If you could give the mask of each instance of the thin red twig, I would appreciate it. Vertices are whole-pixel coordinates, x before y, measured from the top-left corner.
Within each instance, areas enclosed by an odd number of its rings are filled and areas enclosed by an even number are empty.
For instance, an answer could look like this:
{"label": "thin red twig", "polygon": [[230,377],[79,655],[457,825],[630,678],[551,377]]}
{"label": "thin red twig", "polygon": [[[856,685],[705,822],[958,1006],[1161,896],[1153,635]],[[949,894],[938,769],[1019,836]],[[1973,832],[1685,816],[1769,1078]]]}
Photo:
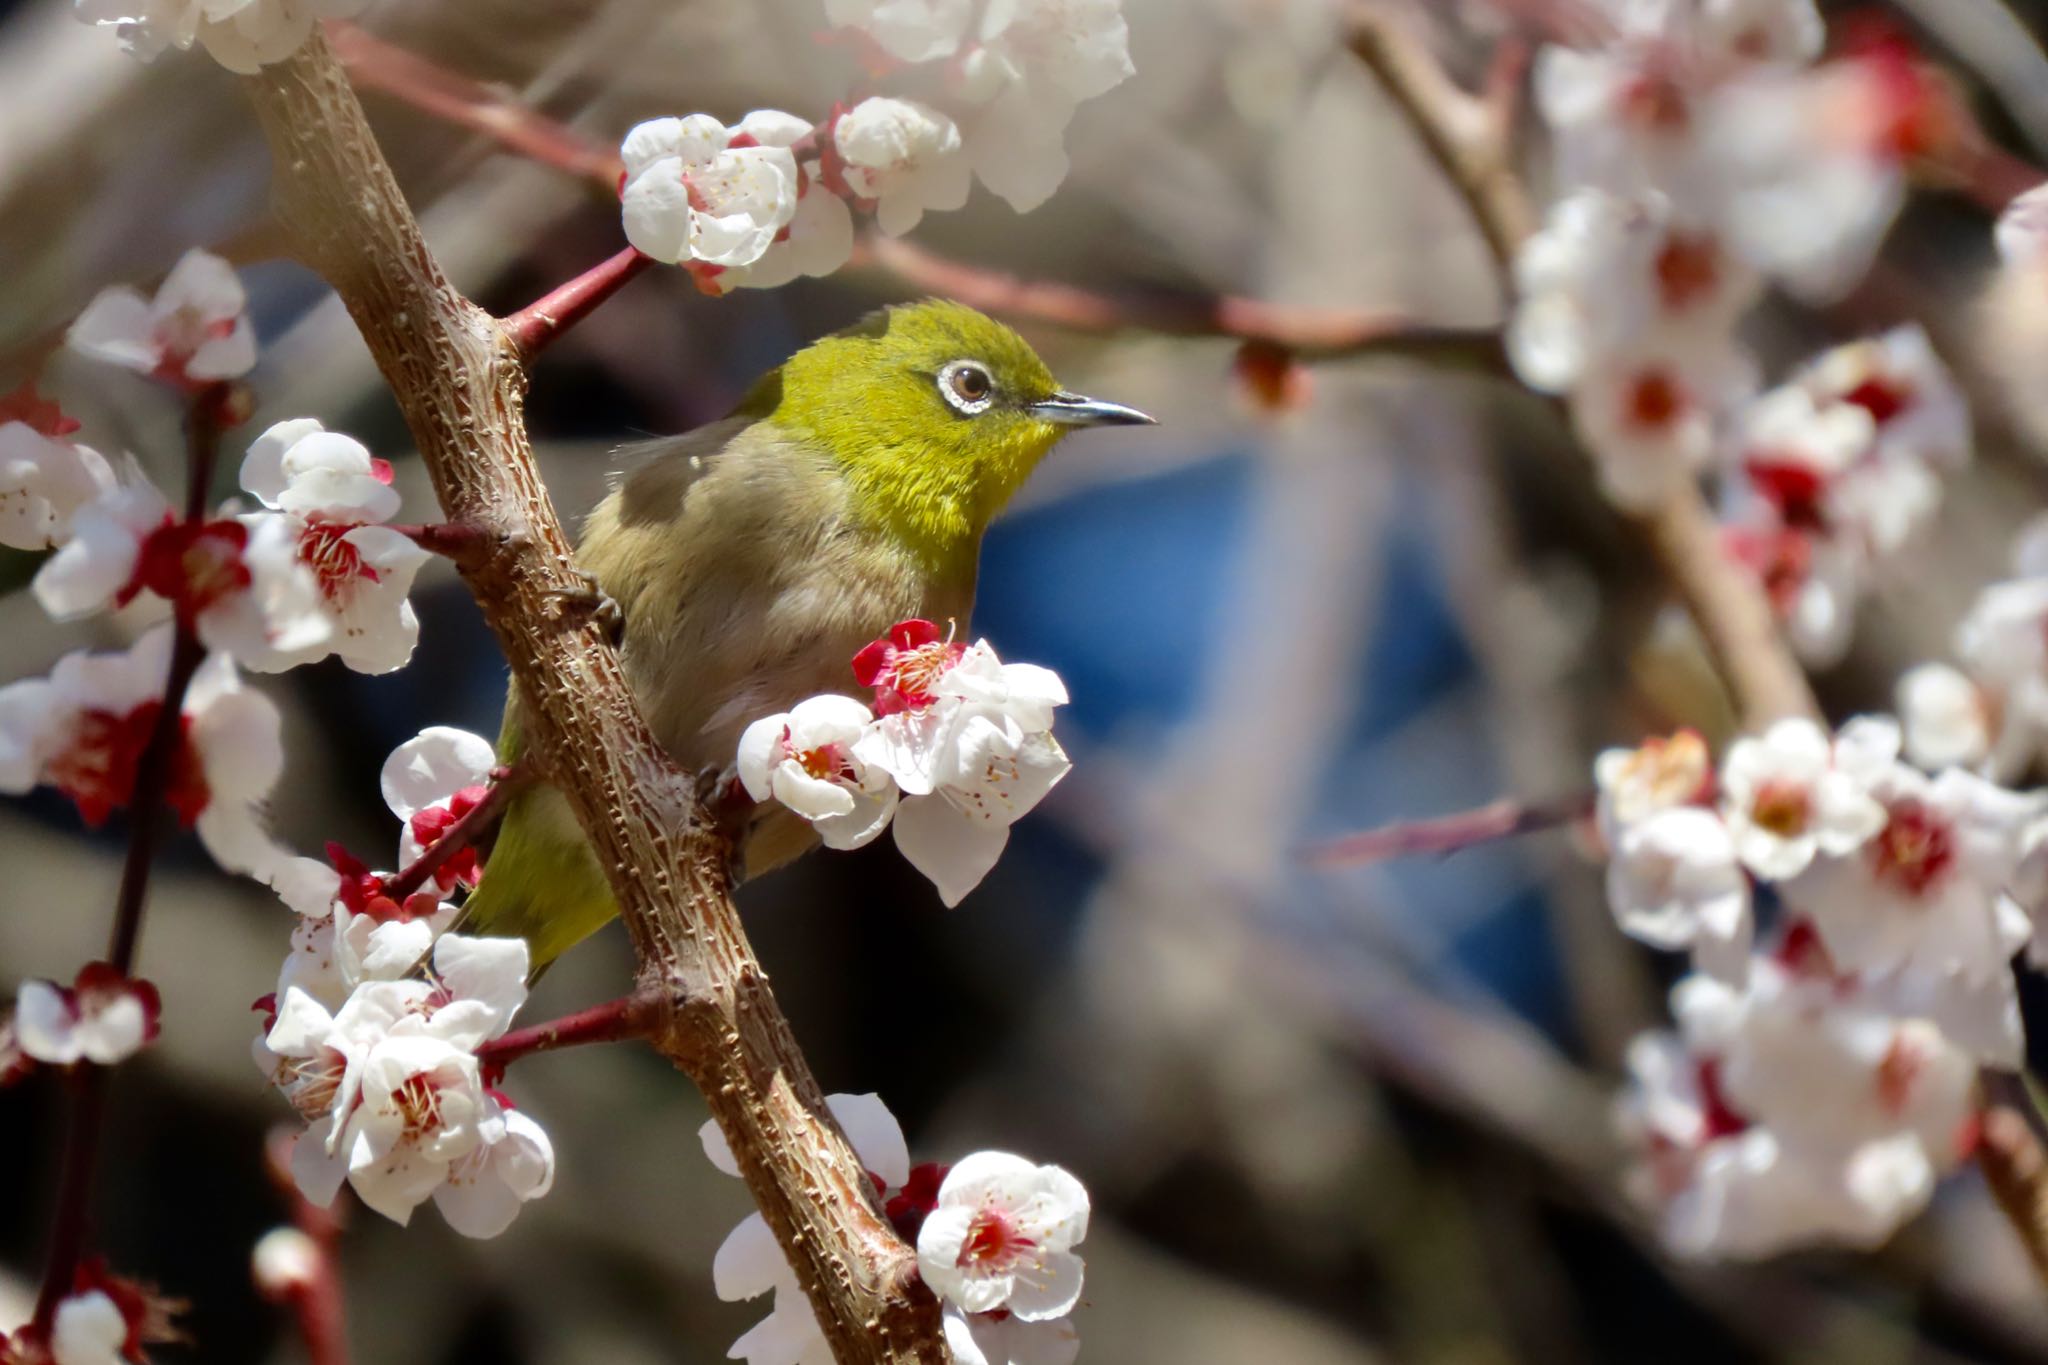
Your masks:
{"label": "thin red twig", "polygon": [[490,138],[507,150],[591,181],[614,192],[622,167],[616,152],[595,145],[556,120],[530,108],[498,90],[375,37],[351,23],[337,22],[326,25],[329,44],[347,69],[356,88],[384,92],[418,110]]}
{"label": "thin red twig", "polygon": [[1328,867],[1365,865],[1402,857],[1422,855],[1444,856],[1479,844],[1565,825],[1592,814],[1596,797],[1591,792],[1548,802],[1528,803],[1505,799],[1474,809],[1443,816],[1396,823],[1337,839],[1310,849],[1308,857],[1314,864]]}
{"label": "thin red twig", "polygon": [[282,1130],[273,1134],[266,1145],[266,1163],[273,1183],[291,1206],[293,1227],[304,1235],[315,1254],[307,1274],[279,1287],[258,1285],[265,1293],[273,1293],[291,1309],[311,1365],[349,1365],[344,1288],[340,1268],[339,1243],[342,1226],[339,1201],[334,1208],[322,1208],[305,1198],[290,1173],[291,1131]]}
{"label": "thin red twig", "polygon": [[487,1075],[499,1075],[513,1062],[529,1055],[579,1045],[633,1040],[649,1037],[665,1025],[672,1003],[660,994],[642,992],[612,1000],[557,1019],[515,1030],[480,1046],[475,1053]]}
{"label": "thin red twig", "polygon": [[419,524],[391,524],[390,529],[410,539],[420,547],[462,566],[475,564],[486,554],[497,538],[475,526],[457,522],[435,522]]}
{"label": "thin red twig", "polygon": [[522,764],[494,771],[484,796],[475,805],[449,825],[435,841],[424,849],[419,858],[384,882],[383,893],[401,904],[424,886],[429,878],[464,848],[471,846],[500,818],[511,798],[531,781],[531,774]]}
{"label": "thin red twig", "polygon": [[502,320],[508,334],[528,360],[591,313],[655,261],[630,246]]}
{"label": "thin red twig", "polygon": [[[129,836],[106,959],[125,977],[133,973],[156,846],[183,732],[181,717],[187,690],[206,654],[191,614],[181,609],[159,712],[139,762],[129,800]],[[106,1102],[107,1068],[84,1063],[71,1076],[72,1107],[49,1250],[32,1323],[47,1334],[60,1302],[71,1292],[83,1250]],[[192,396],[188,416],[187,520],[203,520],[220,436],[225,386],[213,385]]]}
{"label": "thin red twig", "polygon": [[907,241],[873,233],[864,240],[854,262],[877,265],[916,289],[950,297],[991,313],[1049,323],[1075,331],[1100,332],[1136,329],[1171,335],[1218,337],[1269,345],[1301,359],[1322,359],[1381,351],[1471,358],[1492,368],[1505,368],[1497,330],[1434,326],[1397,312],[1287,307],[1239,296],[1112,295],[1054,282],[1034,281],[949,259]]}
{"label": "thin red twig", "polygon": [[[1495,331],[1431,326],[1401,314],[1366,310],[1292,308],[1235,296],[1138,298],[1106,295],[1061,284],[1029,281],[949,260],[927,250],[876,234],[867,239],[857,256],[919,290],[945,294],[987,311],[1092,332],[1134,329],[1271,344],[1308,360],[1388,350],[1450,359],[1471,358],[1492,368],[1504,367]],[[492,138],[509,151],[590,181],[608,194],[615,193],[623,167],[616,153],[501,93],[343,23],[329,24],[330,40],[358,86],[387,93],[423,113]],[[578,286],[578,280],[507,321],[516,321]]]}

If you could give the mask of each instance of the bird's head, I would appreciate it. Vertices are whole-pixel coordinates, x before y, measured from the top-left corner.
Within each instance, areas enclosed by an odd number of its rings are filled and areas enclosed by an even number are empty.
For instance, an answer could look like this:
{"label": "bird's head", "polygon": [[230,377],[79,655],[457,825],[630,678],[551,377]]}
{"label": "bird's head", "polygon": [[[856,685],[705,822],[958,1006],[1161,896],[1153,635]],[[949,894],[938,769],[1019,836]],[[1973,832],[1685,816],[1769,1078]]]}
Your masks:
{"label": "bird's head", "polygon": [[936,566],[971,561],[983,531],[1059,438],[1080,426],[1148,423],[1154,420],[1134,409],[1067,392],[1025,341],[1009,328],[959,303],[930,300],[881,310],[855,326],[817,341],[763,380],[741,408],[830,453],[850,481],[858,515],[875,519]]}

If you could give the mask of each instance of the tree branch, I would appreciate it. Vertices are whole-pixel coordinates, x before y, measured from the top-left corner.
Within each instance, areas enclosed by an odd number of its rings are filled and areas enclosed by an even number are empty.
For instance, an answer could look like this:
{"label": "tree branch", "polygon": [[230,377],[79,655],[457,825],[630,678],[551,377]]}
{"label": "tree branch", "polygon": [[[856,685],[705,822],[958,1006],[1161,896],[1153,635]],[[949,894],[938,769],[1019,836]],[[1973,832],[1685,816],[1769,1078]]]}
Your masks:
{"label": "tree branch", "polygon": [[660,1031],[672,1003],[665,995],[643,991],[599,1004],[560,1018],[514,1030],[480,1046],[475,1054],[487,1074],[501,1074],[510,1064],[530,1055],[574,1046],[643,1039]]}
{"label": "tree branch", "polygon": [[655,261],[630,246],[504,319],[504,327],[526,362],[595,310]]}
{"label": "tree branch", "polygon": [[1985,1110],[1976,1157],[1992,1195],[2016,1232],[2037,1275],[2048,1283],[2048,1158],[2022,1113],[2000,1104]]}
{"label": "tree branch", "polygon": [[1498,329],[1433,326],[1402,313],[1292,307],[1240,296],[1110,295],[1056,282],[1034,281],[952,260],[904,239],[873,233],[862,239],[853,264],[872,264],[916,289],[946,296],[993,314],[1048,323],[1073,331],[1097,333],[1132,329],[1190,337],[1213,337],[1269,345],[1301,360],[1323,360],[1377,353],[1392,353],[1467,363],[1504,374],[1508,371]]}
{"label": "tree branch", "polygon": [[[1504,292],[1512,293],[1512,266],[1520,246],[1535,230],[1537,216],[1513,162],[1514,62],[1497,64],[1485,98],[1472,95],[1453,82],[1417,31],[1381,0],[1356,0],[1349,13],[1349,47],[1378,78],[1464,200],[1500,271]],[[1665,573],[1696,624],[1746,725],[1756,727],[1788,715],[1819,716],[1819,708],[1804,673],[1789,651],[1762,590],[1722,549],[1712,514],[1698,490],[1688,485],[1658,510],[1632,518],[1643,528]]]}
{"label": "tree branch", "polygon": [[[1432,326],[1402,314],[1356,310],[1294,308],[1236,296],[1135,297],[1107,295],[1057,283],[1031,281],[951,260],[911,243],[874,233],[859,244],[854,264],[868,264],[921,291],[943,294],[997,315],[1028,318],[1083,332],[1141,329],[1176,335],[1219,337],[1274,345],[1306,361],[1372,353],[1397,353],[1506,371],[1497,330]],[[608,195],[615,194],[624,168],[617,154],[504,94],[343,23],[328,26],[336,52],[358,86],[388,94],[422,113],[491,138],[507,150],[589,181]],[[559,300],[553,295],[517,317]]]}
{"label": "tree branch", "polygon": [[426,847],[417,859],[384,882],[383,893],[400,904],[424,887],[429,879],[457,854],[474,845],[499,819],[512,797],[532,782],[533,775],[523,764],[494,770],[483,797],[463,815],[453,821],[432,844]]}
{"label": "tree branch", "polygon": [[1443,816],[1394,823],[1333,840],[1309,849],[1309,860],[1320,867],[1344,867],[1366,865],[1401,857],[1420,855],[1444,856],[1481,844],[1522,834],[1555,828],[1590,815],[1594,811],[1595,794],[1586,793],[1547,802],[1527,803],[1505,798],[1480,807]]}
{"label": "tree branch", "polygon": [[334,53],[318,35],[290,59],[244,80],[275,154],[277,207],[302,256],[333,285],[351,312],[403,410],[448,519],[495,533],[494,549],[463,569],[520,685],[529,733],[606,869],[637,957],[641,989],[661,993],[670,1010],[655,1045],[698,1084],[839,1361],[948,1360],[936,1300],[915,1276],[915,1255],[888,1226],[861,1163],[834,1122],[743,932],[726,883],[729,848],[648,730],[601,628],[559,620],[547,594],[580,587],[570,548],[532,457],[522,415],[527,380],[516,343],[501,325],[452,288],[427,248]]}

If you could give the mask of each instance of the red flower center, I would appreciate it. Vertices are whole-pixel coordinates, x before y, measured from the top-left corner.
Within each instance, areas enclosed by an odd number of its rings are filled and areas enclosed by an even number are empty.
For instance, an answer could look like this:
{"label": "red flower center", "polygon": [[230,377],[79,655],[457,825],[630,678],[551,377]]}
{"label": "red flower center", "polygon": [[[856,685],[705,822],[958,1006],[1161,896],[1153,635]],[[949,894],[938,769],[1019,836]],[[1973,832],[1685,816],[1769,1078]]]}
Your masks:
{"label": "red flower center", "polygon": [[1923,1051],[1902,1036],[1895,1036],[1878,1065],[1875,1078],[1879,1103],[1884,1112],[1895,1117],[1904,1113],[1912,1097],[1916,1083],[1925,1070],[1927,1059]]}
{"label": "red flower center", "polygon": [[1915,897],[1923,896],[1955,864],[1954,832],[1950,824],[1917,800],[1905,799],[1890,807],[1888,824],[1870,844],[1876,876]]}
{"label": "red flower center", "polygon": [[154,373],[156,377],[184,385],[211,381],[195,381],[187,374],[187,367],[200,348],[209,342],[231,336],[235,329],[235,318],[208,319],[193,306],[185,304],[157,323],[153,337],[161,351],[161,358]]}
{"label": "red flower center", "polygon": [[1684,91],[1676,81],[1665,73],[1644,72],[1628,85],[1621,96],[1620,111],[1625,120],[1662,133],[1675,134],[1684,132],[1690,126],[1690,108]]}
{"label": "red flower center", "polygon": [[145,590],[172,602],[183,614],[196,615],[250,585],[251,575],[241,556],[248,540],[247,528],[231,518],[212,522],[181,522],[167,515],[163,523],[142,541],[130,580],[115,594],[115,606],[125,606]]}
{"label": "red flower center", "polygon": [[888,636],[863,648],[851,662],[857,681],[875,690],[875,713],[885,715],[923,708],[938,700],[933,690],[939,678],[965,655],[965,645],[942,639],[938,627],[928,620],[909,620],[892,627]]}
{"label": "red flower center", "polygon": [[1754,489],[1777,509],[1780,519],[1786,526],[1801,530],[1825,532],[1828,522],[1824,505],[1827,483],[1820,474],[1809,466],[1791,459],[1777,459],[1766,452],[1746,458],[1743,471]]}
{"label": "red flower center", "polygon": [[1689,407],[1689,396],[1685,388],[1667,371],[1659,369],[1640,373],[1630,386],[1626,398],[1626,415],[1629,422],[1637,428],[1654,431],[1670,427]]}
{"label": "red flower center", "polygon": [[1028,1255],[1036,1248],[1036,1242],[1023,1233],[1008,1210],[985,1206],[974,1218],[956,1264],[962,1268],[999,1274]]}
{"label": "red flower center", "polygon": [[1710,1141],[1739,1134],[1752,1125],[1728,1103],[1721,1084],[1719,1059],[1700,1059],[1696,1064],[1696,1079],[1706,1140]]}
{"label": "red flower center", "polygon": [[331,602],[347,603],[360,582],[381,582],[379,571],[364,562],[357,547],[345,537],[358,526],[354,523],[316,521],[305,525],[298,544],[298,556],[312,571],[323,595]]}
{"label": "red flower center", "polygon": [[1759,787],[1752,801],[1751,818],[1756,825],[1781,838],[1789,838],[1804,833],[1811,815],[1811,792],[1805,784],[1781,779],[1772,779],[1765,782]]}
{"label": "red flower center", "polygon": [[[454,825],[469,813],[487,795],[488,787],[477,785],[458,790],[445,804],[428,807],[414,813],[409,822],[411,832],[423,851],[436,845]],[[475,849],[465,845],[450,855],[437,871],[437,879],[445,889],[456,884],[474,885],[480,873],[479,857]]]}
{"label": "red flower center", "polygon": [[[148,701],[124,714],[97,708],[78,713],[69,743],[46,765],[50,784],[72,799],[88,825],[99,827],[113,810],[127,806],[132,798],[141,760],[163,707],[160,701]],[[184,826],[190,827],[208,805],[209,797],[202,760],[190,738],[191,717],[182,715],[165,798]]]}
{"label": "red flower center", "polygon": [[1911,386],[1903,381],[1895,378],[1872,376],[1843,395],[1843,401],[1863,408],[1869,412],[1876,424],[1882,426],[1914,404],[1916,396]]}
{"label": "red flower center", "polygon": [[1658,254],[1653,267],[1663,307],[1668,312],[1682,312],[1711,297],[1720,283],[1721,267],[1718,246],[1712,234],[1675,232],[1668,235]]}

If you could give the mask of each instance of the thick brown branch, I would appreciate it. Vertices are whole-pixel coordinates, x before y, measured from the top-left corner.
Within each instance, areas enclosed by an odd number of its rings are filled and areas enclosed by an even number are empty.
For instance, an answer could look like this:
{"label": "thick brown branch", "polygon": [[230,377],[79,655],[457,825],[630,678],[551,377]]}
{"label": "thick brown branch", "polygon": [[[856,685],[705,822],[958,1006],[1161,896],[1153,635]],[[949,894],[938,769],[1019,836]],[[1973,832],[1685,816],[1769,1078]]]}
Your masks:
{"label": "thick brown branch", "polygon": [[2048,1161],[2039,1142],[2022,1113],[2001,1105],[1986,1110],[1976,1157],[1988,1187],[2018,1235],[2032,1265],[2044,1282],[2048,1282]]}
{"label": "thick brown branch", "polygon": [[728,848],[651,735],[632,700],[616,654],[593,622],[571,628],[550,607],[549,594],[579,587],[570,547],[533,461],[523,418],[526,379],[518,348],[502,326],[451,287],[427,248],[333,53],[319,40],[246,82],[274,151],[277,207],[301,254],[333,284],[355,319],[407,418],[448,519],[490,532],[495,549],[463,569],[521,687],[529,736],[607,870],[640,966],[641,986],[671,1002],[670,1024],[655,1044],[698,1084],[840,1361],[945,1361],[937,1302],[915,1277],[915,1257],[884,1219],[860,1162],[836,1126],[740,925],[727,885]]}
{"label": "thick brown branch", "polygon": [[[1536,227],[1536,215],[1512,159],[1513,92],[1505,78],[1515,70],[1514,60],[1497,65],[1486,99],[1474,96],[1452,81],[1418,32],[1382,0],[1355,0],[1350,13],[1350,47],[1380,81],[1464,200],[1499,269],[1504,289],[1511,290],[1513,258]],[[1820,715],[1807,678],[1788,649],[1759,585],[1723,551],[1711,512],[1697,489],[1688,486],[1657,510],[1638,518],[1667,577],[1695,622],[1746,725],[1757,726],[1790,715]]]}

